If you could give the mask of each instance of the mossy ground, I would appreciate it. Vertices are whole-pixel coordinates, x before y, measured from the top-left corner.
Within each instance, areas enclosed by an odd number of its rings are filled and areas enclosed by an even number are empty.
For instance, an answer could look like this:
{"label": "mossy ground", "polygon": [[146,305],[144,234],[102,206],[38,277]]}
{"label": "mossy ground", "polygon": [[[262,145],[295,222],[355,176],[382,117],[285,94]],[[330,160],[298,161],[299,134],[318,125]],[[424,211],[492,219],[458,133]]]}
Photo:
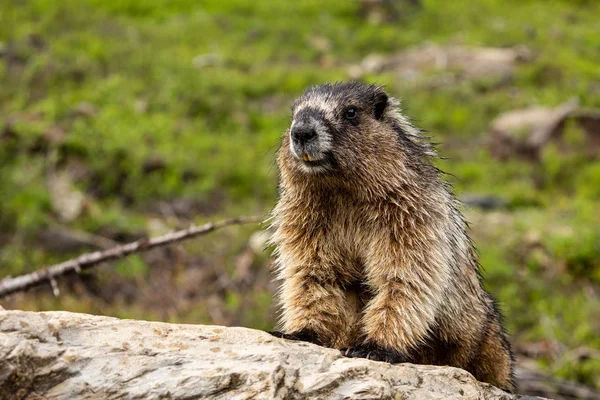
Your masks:
{"label": "mossy ground", "polygon": [[[600,369],[600,162],[576,153],[565,155],[552,146],[545,150],[540,164],[494,160],[483,143],[490,121],[504,111],[532,105],[555,106],[576,96],[584,107],[600,107],[600,3],[593,1],[459,1],[424,0],[422,8],[391,22],[372,23],[359,16],[359,2],[325,0],[286,2],[244,0],[166,0],[147,2],[132,0],[4,0],[0,10],[0,237],[0,276],[21,274],[85,251],[55,252],[40,244],[39,233],[61,223],[53,211],[47,183],[48,167],[81,171],[72,183],[88,197],[83,214],[67,227],[119,240],[179,226],[182,219],[157,209],[175,199],[194,199],[194,222],[241,214],[266,214],[277,199],[274,159],[278,141],[290,121],[289,102],[309,85],[348,78],[347,68],[371,53],[389,53],[426,42],[505,47],[526,44],[535,57],[518,67],[511,81],[495,83],[485,79],[462,81],[447,85],[430,85],[398,80],[391,74],[368,75],[363,79],[387,85],[388,90],[402,98],[408,114],[432,135],[444,157],[438,165],[450,174],[458,195],[469,193],[500,196],[509,206],[501,212],[468,211],[488,287],[501,301],[515,344],[544,343],[549,350],[538,355],[546,371],[600,387]],[[46,288],[8,300],[5,306],[33,309],[64,309],[128,317],[204,323],[234,323],[268,329],[273,325],[272,292],[266,255],[251,262],[251,279],[240,275],[241,254],[254,227],[233,228],[150,256],[130,258],[62,286],[61,297],[54,299]]]}

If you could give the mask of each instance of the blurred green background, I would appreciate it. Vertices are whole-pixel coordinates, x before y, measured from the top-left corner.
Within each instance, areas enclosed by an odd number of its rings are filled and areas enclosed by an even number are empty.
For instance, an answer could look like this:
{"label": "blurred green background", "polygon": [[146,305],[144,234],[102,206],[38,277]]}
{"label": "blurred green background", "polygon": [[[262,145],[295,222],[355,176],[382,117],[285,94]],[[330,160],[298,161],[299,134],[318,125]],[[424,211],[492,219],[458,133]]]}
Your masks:
{"label": "blurred green background", "polygon": [[[600,389],[600,160],[589,151],[588,137],[575,122],[564,125],[569,150],[553,142],[541,147],[535,160],[509,154],[501,158],[492,156],[490,123],[506,111],[536,106],[555,107],[575,98],[586,109],[600,107],[600,2],[591,0],[367,1],[152,0],[2,0],[0,11],[0,277],[19,275],[91,250],[211,220],[240,215],[266,215],[276,202],[277,169],[274,159],[281,136],[290,122],[290,102],[308,86],[328,81],[355,79],[384,84],[390,93],[402,99],[405,112],[432,136],[443,158],[438,163],[463,199],[491,199],[492,207],[469,206],[465,210],[481,258],[487,288],[500,300],[518,357],[544,372]],[[122,317],[193,323],[239,325],[271,330],[276,319],[269,251],[261,251],[264,240],[257,225],[230,228],[187,242],[101,266],[83,274],[59,280],[60,296],[55,297],[47,286],[0,300],[3,307],[33,310],[59,309]],[[473,50],[495,48],[515,52],[504,70],[493,60],[481,71],[451,60],[456,48]],[[435,62],[419,62],[432,54]]]}

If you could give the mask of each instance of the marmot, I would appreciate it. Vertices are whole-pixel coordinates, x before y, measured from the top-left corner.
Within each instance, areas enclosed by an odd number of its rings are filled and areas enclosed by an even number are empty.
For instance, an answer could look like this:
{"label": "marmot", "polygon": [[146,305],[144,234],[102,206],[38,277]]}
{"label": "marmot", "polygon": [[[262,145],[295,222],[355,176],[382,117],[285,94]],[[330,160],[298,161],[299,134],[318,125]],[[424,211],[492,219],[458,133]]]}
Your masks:
{"label": "marmot", "polygon": [[477,255],[466,230],[467,225],[450,185],[441,178],[442,172],[430,162],[436,155],[433,147],[401,112],[398,100],[388,96],[380,86],[352,82],[319,85],[308,89],[292,104],[293,120],[283,139],[278,155],[280,174],[280,198],[272,213],[273,238],[279,278],[283,280],[280,295],[282,306],[281,333],[273,333],[289,339],[304,340],[342,350],[343,355],[383,361],[457,366],[470,371],[477,379],[510,391],[514,391],[513,356],[495,302],[482,286]]}

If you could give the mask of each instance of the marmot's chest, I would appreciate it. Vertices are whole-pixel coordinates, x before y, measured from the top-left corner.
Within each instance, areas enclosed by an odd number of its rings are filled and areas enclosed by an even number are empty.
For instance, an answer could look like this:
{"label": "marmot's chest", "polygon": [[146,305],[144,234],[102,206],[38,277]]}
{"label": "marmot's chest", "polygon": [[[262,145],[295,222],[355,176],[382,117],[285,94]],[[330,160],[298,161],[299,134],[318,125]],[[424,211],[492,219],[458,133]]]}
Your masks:
{"label": "marmot's chest", "polygon": [[356,204],[349,204],[348,201],[337,201],[328,204],[324,204],[324,209],[320,213],[319,221],[314,221],[320,228],[321,232],[321,236],[329,245],[331,251],[347,262],[361,263],[361,260],[365,257],[365,253],[371,245],[372,232],[377,228],[376,226],[378,221],[371,218],[369,207],[362,207]]}

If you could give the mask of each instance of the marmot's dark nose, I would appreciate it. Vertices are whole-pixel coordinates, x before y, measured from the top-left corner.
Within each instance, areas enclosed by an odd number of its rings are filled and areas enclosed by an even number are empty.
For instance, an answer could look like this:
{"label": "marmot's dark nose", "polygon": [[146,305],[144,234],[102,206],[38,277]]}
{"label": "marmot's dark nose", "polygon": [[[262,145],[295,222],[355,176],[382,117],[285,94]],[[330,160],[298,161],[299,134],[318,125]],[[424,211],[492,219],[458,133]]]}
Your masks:
{"label": "marmot's dark nose", "polygon": [[317,136],[315,129],[310,126],[304,125],[300,126],[294,127],[291,133],[292,138],[296,143],[300,144],[304,144],[311,140]]}

